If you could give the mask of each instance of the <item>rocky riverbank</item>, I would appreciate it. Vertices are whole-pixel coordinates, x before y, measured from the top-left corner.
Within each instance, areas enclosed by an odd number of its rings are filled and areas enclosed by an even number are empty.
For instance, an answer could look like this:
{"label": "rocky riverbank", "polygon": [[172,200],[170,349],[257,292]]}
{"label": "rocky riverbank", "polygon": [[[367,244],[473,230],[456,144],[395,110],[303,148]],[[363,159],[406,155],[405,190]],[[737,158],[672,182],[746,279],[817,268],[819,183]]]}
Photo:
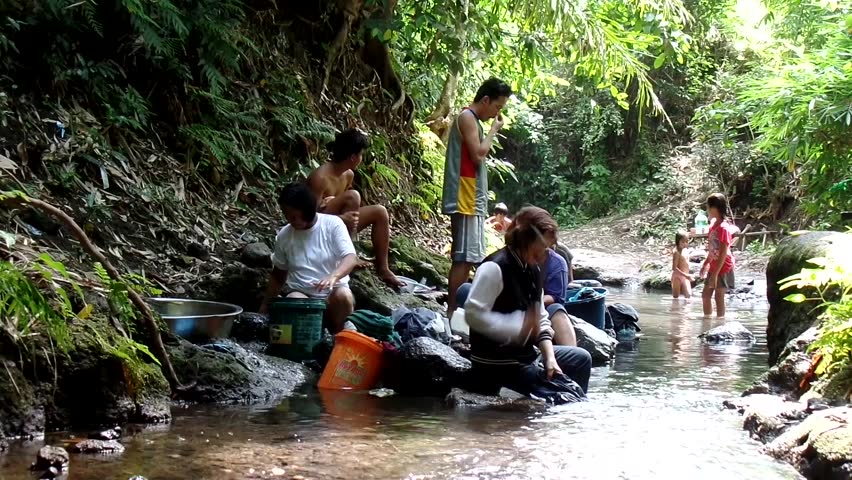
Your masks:
{"label": "rocky riverbank", "polygon": [[814,294],[806,289],[780,291],[778,281],[799,272],[810,258],[827,256],[832,252],[848,252],[852,249],[852,235],[832,232],[813,232],[787,238],[780,243],[767,268],[767,293],[770,305],[767,337],[771,368],[762,376],[740,398],[726,402],[726,406],[743,414],[743,425],[755,439],[765,444],[763,451],[776,458],[791,463],[808,479],[852,479],[852,407],[848,402],[852,384],[852,367],[847,363],[816,376],[815,368],[820,360],[809,347],[819,336],[819,309],[812,304],[792,304],[783,298],[792,293]]}
{"label": "rocky riverbank", "polygon": [[[269,326],[264,318],[246,312],[234,325],[233,338],[196,345],[162,331],[166,347],[179,378],[187,387],[170,393],[169,386],[159,368],[151,362],[134,362],[130,368],[107,345],[119,344],[118,333],[108,317],[96,316],[72,326],[73,346],[66,354],[58,355],[46,345],[44,351],[23,357],[23,364],[16,358],[4,358],[4,352],[14,352],[14,346],[0,347],[0,356],[8,381],[0,381],[0,437],[39,437],[47,430],[120,425],[126,423],[157,423],[170,421],[170,402],[258,404],[277,401],[289,395],[301,385],[315,382],[317,373],[302,365],[265,354]],[[192,274],[156,277],[181,279],[164,285],[172,296],[214,300],[238,304],[247,311],[256,311],[269,274],[268,245],[254,240],[235,250],[190,257],[196,269]],[[447,260],[417,247],[409,240],[401,237],[392,243],[392,265],[399,274],[419,279],[437,288],[436,293],[416,294],[393,292],[377,278],[372,270],[361,270],[352,275],[352,288],[356,295],[357,307],[388,314],[400,305],[426,307],[434,311],[443,311],[440,292],[446,285]],[[362,242],[358,247],[364,256],[370,255],[370,245]],[[90,302],[99,301],[94,294]]]}

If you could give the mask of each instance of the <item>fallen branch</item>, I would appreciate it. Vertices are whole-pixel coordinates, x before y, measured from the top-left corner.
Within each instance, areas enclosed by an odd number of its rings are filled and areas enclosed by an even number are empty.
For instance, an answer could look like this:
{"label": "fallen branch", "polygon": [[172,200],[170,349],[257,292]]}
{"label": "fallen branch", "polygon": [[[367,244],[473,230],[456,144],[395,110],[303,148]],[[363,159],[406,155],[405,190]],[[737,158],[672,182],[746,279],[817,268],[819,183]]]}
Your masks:
{"label": "fallen branch", "polygon": [[[111,279],[117,282],[125,283],[118,271],[96,245],[94,245],[76,221],[64,212],[49,203],[15,192],[11,193],[4,192],[0,195],[0,199],[13,204],[25,204],[33,207],[59,220],[70,230],[72,234],[80,243],[85,251],[97,261],[101,263]],[[142,315],[143,322],[149,330],[155,354],[161,362],[163,371],[173,390],[178,391],[184,391],[192,387],[192,385],[181,385],[164,345],[154,316],[149,306],[133,288],[127,288],[128,294],[131,301]]]}

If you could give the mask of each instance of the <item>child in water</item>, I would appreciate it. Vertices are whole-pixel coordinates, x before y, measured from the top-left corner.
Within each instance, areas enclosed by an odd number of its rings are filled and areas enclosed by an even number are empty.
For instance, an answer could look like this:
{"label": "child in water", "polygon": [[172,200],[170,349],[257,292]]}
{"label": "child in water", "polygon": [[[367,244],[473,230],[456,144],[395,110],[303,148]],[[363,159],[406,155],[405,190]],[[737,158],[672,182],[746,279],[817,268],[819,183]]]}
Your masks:
{"label": "child in water", "polygon": [[712,301],[715,296],[717,318],[725,317],[725,294],[727,290],[734,287],[734,259],[730,249],[733,238],[734,228],[725,218],[728,206],[726,197],[719,192],[710,196],[707,201],[707,211],[710,218],[715,220],[711,225],[708,235],[708,255],[701,270],[702,279],[706,276],[702,297],[704,316],[712,315]]}
{"label": "child in water", "polygon": [[671,284],[672,282],[672,294],[675,299],[682,295],[686,298],[691,298],[691,287],[692,277],[689,272],[689,263],[683,252],[687,246],[689,241],[689,234],[685,231],[678,231],[675,236],[676,244],[676,248],[673,254],[672,273]]}
{"label": "child in water", "polygon": [[509,210],[505,203],[500,202],[494,207],[494,214],[485,221],[486,225],[491,227],[498,233],[502,235],[507,231],[513,220],[507,216],[509,215]]}

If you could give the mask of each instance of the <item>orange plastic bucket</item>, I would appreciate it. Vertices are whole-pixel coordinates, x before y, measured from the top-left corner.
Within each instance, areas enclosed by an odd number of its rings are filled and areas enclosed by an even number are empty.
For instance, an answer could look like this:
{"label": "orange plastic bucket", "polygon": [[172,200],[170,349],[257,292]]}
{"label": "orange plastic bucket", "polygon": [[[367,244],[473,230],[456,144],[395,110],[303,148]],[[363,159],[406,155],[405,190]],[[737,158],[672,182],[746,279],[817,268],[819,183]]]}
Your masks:
{"label": "orange plastic bucket", "polygon": [[317,386],[322,389],[353,390],[363,390],[372,388],[378,381],[381,370],[384,347],[374,339],[358,332],[344,331],[336,335],[334,348]]}

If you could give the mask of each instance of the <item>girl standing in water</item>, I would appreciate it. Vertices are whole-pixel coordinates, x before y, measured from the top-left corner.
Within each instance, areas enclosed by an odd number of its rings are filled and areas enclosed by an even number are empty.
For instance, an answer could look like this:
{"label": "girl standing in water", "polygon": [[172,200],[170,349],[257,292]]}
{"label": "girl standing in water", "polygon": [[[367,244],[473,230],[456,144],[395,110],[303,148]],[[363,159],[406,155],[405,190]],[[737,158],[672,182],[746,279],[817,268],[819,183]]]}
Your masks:
{"label": "girl standing in water", "polygon": [[715,296],[716,310],[716,316],[720,318],[724,317],[726,312],[725,299],[726,290],[734,288],[734,258],[730,249],[732,243],[734,228],[725,218],[725,213],[729,209],[726,197],[719,192],[710,196],[707,201],[707,209],[708,215],[713,221],[708,236],[708,255],[700,273],[703,279],[706,275],[702,297],[704,316],[712,315],[712,301]]}

